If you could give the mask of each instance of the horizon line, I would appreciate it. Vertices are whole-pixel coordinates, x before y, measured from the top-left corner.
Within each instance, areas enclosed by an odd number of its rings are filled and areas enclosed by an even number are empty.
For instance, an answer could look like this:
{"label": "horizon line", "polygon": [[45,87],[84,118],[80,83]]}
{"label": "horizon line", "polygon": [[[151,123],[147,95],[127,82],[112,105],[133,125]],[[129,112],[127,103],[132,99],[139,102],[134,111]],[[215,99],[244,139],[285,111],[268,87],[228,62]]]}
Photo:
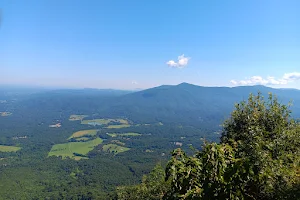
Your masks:
{"label": "horizon line", "polygon": [[273,87],[269,85],[263,85],[259,84],[255,85],[246,85],[226,86],[206,86],[194,84],[186,82],[181,82],[183,83],[175,84],[162,84],[157,86],[144,88],[134,88],[130,89],[118,88],[110,88],[90,87],[79,87],[61,86],[41,85],[32,85],[12,84],[0,84],[0,88],[5,87],[17,88],[22,89],[20,88],[27,89],[38,89],[61,90],[65,89],[76,90],[92,89],[101,90],[112,90],[131,91],[138,91],[145,90],[153,88],[155,88],[163,86],[177,86],[185,84],[199,87],[214,88],[229,88],[248,87],[263,87],[275,89],[285,89],[300,90],[300,89],[294,88],[279,88]]}

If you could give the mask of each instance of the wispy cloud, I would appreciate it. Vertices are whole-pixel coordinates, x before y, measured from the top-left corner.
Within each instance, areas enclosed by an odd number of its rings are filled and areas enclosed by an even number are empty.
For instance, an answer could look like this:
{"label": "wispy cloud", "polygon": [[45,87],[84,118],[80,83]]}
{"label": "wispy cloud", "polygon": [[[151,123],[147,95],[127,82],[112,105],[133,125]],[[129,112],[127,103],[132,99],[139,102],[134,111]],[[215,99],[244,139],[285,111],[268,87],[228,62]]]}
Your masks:
{"label": "wispy cloud", "polygon": [[292,81],[300,80],[300,73],[298,72],[294,72],[292,73],[288,73],[284,74],[283,79],[289,80]]}
{"label": "wispy cloud", "polygon": [[133,85],[137,85],[138,83],[138,82],[134,80],[131,82]]}
{"label": "wispy cloud", "polygon": [[300,73],[298,72],[295,72],[291,73],[285,73],[282,78],[275,79],[277,78],[270,76],[269,76],[266,78],[264,78],[260,76],[252,76],[252,77],[237,81],[238,80],[230,80],[231,84],[236,85],[285,85],[292,82],[300,80]]}
{"label": "wispy cloud", "polygon": [[183,56],[185,55],[183,54],[180,56],[178,56],[178,61],[176,62],[173,60],[171,60],[166,63],[169,67],[178,68],[183,68],[187,66],[189,61],[191,58]]}

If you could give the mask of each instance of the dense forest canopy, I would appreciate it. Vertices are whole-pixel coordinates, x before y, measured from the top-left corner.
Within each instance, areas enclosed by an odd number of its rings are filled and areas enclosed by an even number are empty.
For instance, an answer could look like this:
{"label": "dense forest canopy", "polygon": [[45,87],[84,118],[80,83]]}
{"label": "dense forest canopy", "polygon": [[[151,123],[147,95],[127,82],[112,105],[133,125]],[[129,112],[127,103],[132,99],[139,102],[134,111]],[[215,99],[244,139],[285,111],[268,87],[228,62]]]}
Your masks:
{"label": "dense forest canopy", "polygon": [[220,143],[205,143],[201,151],[196,151],[193,156],[189,156],[180,148],[173,151],[172,157],[167,166],[165,171],[158,166],[147,176],[143,178],[142,184],[134,186],[118,187],[118,194],[119,199],[152,199],[250,199],[299,199],[300,197],[300,129],[300,124],[290,117],[291,112],[288,106],[280,104],[276,98],[271,93],[266,101],[260,93],[256,96],[250,95],[249,99],[238,104],[228,120],[224,123],[222,135]]}
{"label": "dense forest canopy", "polygon": [[226,0],[213,1],[189,0],[147,0],[0,0],[0,200],[212,200],[300,200],[300,30],[300,0]]}
{"label": "dense forest canopy", "polygon": [[[246,194],[254,197],[252,186],[258,186],[263,197],[276,197],[288,191],[293,195],[297,191],[293,171],[284,163],[289,162],[297,167],[295,154],[285,153],[296,151],[298,128],[297,122],[289,119],[299,116],[300,94],[298,90],[274,89],[260,86],[229,88],[213,88],[196,86],[184,83],[176,86],[164,86],[136,92],[130,91],[100,90],[87,89],[81,90],[53,90],[38,88],[0,88],[0,188],[0,196],[5,199],[110,199],[123,198],[139,199],[147,196],[151,199],[170,198],[180,198],[183,194],[186,198],[203,197],[216,192],[220,195],[227,195],[228,187],[233,187],[236,192],[230,195],[236,197],[246,195],[233,186],[225,173],[236,173],[236,181],[240,181],[239,177],[247,176],[249,180],[243,183],[242,188],[251,188]],[[223,170],[212,172],[210,165],[195,171],[190,177],[201,175],[202,179],[190,180],[186,170],[205,162],[206,155],[213,156],[220,161],[211,165],[223,166]],[[208,172],[217,174],[219,178],[209,190],[202,190],[204,184],[211,184],[201,171],[207,168]],[[251,97],[254,104],[249,104],[250,101],[239,104],[230,116],[235,103],[247,98],[250,92],[257,93],[258,89],[262,92],[259,97]],[[270,108],[267,100],[263,100],[261,96],[268,96],[268,92],[272,92],[278,96]],[[241,166],[250,170],[240,174],[227,166],[234,167]],[[252,172],[265,169],[260,177],[250,176]],[[244,163],[254,163],[253,159],[259,159],[257,169]],[[292,114],[285,106],[292,99]],[[260,134],[249,137],[249,128],[255,133],[260,129]],[[243,153],[245,149],[251,148],[253,157]],[[257,112],[250,111],[253,106],[257,106]],[[276,175],[268,174],[275,169]],[[219,126],[229,117],[223,127]],[[194,182],[190,187],[185,182]],[[211,149],[215,149],[215,154],[211,154]],[[280,176],[283,184],[278,184]],[[260,189],[266,183],[268,187]],[[265,166],[272,163],[272,168]],[[279,194],[272,194],[275,189]],[[254,116],[248,119],[247,115]],[[287,135],[278,134],[282,132]]]}

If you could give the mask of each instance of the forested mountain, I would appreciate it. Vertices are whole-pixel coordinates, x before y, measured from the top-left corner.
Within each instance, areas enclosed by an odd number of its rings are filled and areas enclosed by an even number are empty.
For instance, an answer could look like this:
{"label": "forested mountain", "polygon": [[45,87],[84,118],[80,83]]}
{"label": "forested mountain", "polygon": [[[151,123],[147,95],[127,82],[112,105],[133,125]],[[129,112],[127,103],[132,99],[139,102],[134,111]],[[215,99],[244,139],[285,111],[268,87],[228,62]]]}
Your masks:
{"label": "forested mountain", "polygon": [[157,163],[166,164],[171,155],[172,150],[179,147],[189,154],[193,154],[193,147],[200,150],[203,143],[203,138],[208,141],[219,141],[221,134],[221,125],[234,108],[234,104],[248,98],[249,93],[261,92],[264,97],[268,96],[268,91],[278,96],[279,101],[285,103],[293,100],[293,117],[300,117],[300,90],[276,89],[260,86],[253,86],[229,88],[225,87],[204,87],[183,83],[178,85],[170,86],[165,85],[141,91],[100,90],[96,89],[54,89],[11,88],[5,87],[0,88],[0,181],[0,196],[6,199],[109,199],[116,198],[116,186],[137,184],[141,181],[143,174],[148,174]]}
{"label": "forested mountain", "polygon": [[261,86],[247,86],[230,88],[226,87],[205,87],[184,83],[173,86],[168,86],[166,85],[137,92],[122,96],[100,107],[99,111],[103,113],[109,113],[119,115],[124,115],[129,117],[133,120],[139,121],[141,119],[146,119],[150,121],[161,121],[167,123],[178,122],[189,125],[200,126],[206,125],[211,126],[219,125],[230,113],[233,108],[235,103],[247,98],[250,93],[257,93],[259,90],[265,97],[270,92],[278,96],[279,99],[286,103],[293,100],[294,104],[294,112],[295,116],[300,116],[300,90],[277,89]]}
{"label": "forested mountain", "polygon": [[300,90],[276,89],[263,86],[246,86],[230,88],[228,87],[206,87],[198,86],[186,83],[181,84],[172,86],[165,85],[137,92],[106,90],[95,90],[91,89],[79,90],[62,90],[50,91],[33,95],[26,101],[23,102],[22,107],[29,106],[32,110],[32,107],[40,110],[39,106],[45,108],[46,104],[53,110],[72,112],[75,110],[82,113],[87,112],[92,112],[103,117],[121,117],[126,117],[138,123],[143,122],[156,123],[154,122],[173,123],[181,123],[186,125],[201,126],[218,126],[230,113],[233,108],[235,103],[245,99],[251,93],[261,92],[264,97],[270,92],[278,96],[279,100],[284,103],[293,102],[294,117],[300,117]]}

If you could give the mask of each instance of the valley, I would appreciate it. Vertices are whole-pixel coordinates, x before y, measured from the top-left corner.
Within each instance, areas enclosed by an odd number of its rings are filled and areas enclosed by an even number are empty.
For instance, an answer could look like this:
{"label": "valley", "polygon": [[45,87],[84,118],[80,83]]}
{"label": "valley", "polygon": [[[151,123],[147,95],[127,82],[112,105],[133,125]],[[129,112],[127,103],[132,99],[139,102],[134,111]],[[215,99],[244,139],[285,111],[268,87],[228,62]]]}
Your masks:
{"label": "valley", "polygon": [[279,1],[263,0],[243,1],[239,0],[227,1],[151,1],[132,0],[128,1],[82,0],[0,0],[0,200],[300,200],[300,0]]}
{"label": "valley", "polygon": [[[300,92],[276,89],[258,86],[235,88],[210,88],[184,84],[172,86],[163,86],[142,91],[109,95],[103,91],[90,91],[86,94],[60,90],[55,90],[31,92],[16,96],[12,93],[6,97],[5,102],[0,104],[0,109],[14,114],[0,118],[0,177],[2,181],[0,196],[7,197],[11,195],[8,191],[14,190],[24,197],[49,198],[76,198],[75,194],[90,198],[110,199],[116,196],[116,186],[136,184],[140,182],[144,174],[148,174],[156,164],[160,163],[165,166],[171,155],[172,150],[180,147],[189,154],[193,154],[193,149],[201,149],[204,141],[218,141],[223,130],[220,126],[233,109],[235,103],[247,97],[249,93],[256,93],[260,91],[264,96],[270,92],[277,94],[280,101],[287,102],[292,98],[294,102],[293,115],[300,118]],[[27,174],[21,175],[15,171],[18,170]],[[22,189],[25,183],[27,190]]]}

